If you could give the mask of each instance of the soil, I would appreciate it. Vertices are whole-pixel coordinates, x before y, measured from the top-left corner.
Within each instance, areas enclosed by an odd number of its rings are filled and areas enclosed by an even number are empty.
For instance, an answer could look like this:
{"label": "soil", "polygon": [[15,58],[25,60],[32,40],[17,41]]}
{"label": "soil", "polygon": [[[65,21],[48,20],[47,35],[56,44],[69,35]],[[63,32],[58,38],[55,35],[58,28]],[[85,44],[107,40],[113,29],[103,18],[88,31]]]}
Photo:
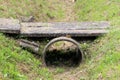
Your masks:
{"label": "soil", "polygon": [[0,80],[3,80],[3,78],[1,74],[0,75]]}
{"label": "soil", "polygon": [[72,69],[74,68],[70,69],[70,70],[60,74],[58,74],[54,76],[54,80],[86,80],[87,79],[86,75],[87,76],[86,70],[82,69],[84,70],[79,70],[81,69],[77,68]]}
{"label": "soil", "polygon": [[35,80],[37,76],[38,77],[39,76],[35,71],[34,73],[34,69],[33,71],[31,67],[30,68],[28,64],[20,63],[18,63],[17,66],[19,70],[19,71],[29,77],[27,78],[30,80]]}
{"label": "soil", "polygon": [[68,22],[74,22],[75,20],[75,16],[74,9],[73,9],[75,4],[75,0],[61,0],[64,4],[63,9],[64,9],[66,13],[65,17],[63,21]]}

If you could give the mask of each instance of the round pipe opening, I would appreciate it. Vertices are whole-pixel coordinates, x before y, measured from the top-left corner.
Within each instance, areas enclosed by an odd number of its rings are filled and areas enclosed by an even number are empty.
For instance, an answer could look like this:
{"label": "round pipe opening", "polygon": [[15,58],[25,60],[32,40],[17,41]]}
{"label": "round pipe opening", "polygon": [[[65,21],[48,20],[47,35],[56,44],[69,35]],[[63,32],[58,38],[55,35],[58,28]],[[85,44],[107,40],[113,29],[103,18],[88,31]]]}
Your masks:
{"label": "round pipe opening", "polygon": [[43,61],[45,66],[69,66],[67,67],[78,66],[80,64],[83,59],[83,55],[79,44],[78,42],[70,38],[62,37],[58,37],[60,38],[56,38],[50,41],[45,47],[43,51]]}

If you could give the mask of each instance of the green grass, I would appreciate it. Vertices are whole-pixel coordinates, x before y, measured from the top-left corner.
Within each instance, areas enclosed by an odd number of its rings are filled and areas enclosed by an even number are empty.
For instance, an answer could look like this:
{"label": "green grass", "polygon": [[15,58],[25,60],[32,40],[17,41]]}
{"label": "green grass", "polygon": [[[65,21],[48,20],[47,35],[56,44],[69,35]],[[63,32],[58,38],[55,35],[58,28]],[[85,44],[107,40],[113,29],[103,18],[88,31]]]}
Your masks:
{"label": "green grass", "polygon": [[93,80],[101,79],[106,80],[119,80],[120,78],[120,59],[120,27],[120,14],[119,16],[120,10],[120,0],[87,0],[81,1],[83,0],[78,0],[75,7],[76,13],[78,17],[78,21],[102,21],[106,20],[110,22],[112,27],[109,30],[111,31],[106,35],[104,35],[104,36],[97,39],[91,47],[90,45],[89,53],[91,53],[91,60],[88,61],[84,64],[88,66],[87,67],[88,79]]}
{"label": "green grass", "polygon": [[[109,29],[110,31],[108,34],[98,38],[91,44],[90,45],[85,43],[81,45],[83,48],[89,50],[89,52],[91,56],[91,58],[87,59],[83,65],[79,67],[83,69],[85,68],[87,70],[85,76],[87,77],[84,79],[93,80],[101,79],[106,80],[119,80],[120,78],[120,4],[120,0],[77,0],[77,1],[74,8],[75,14],[77,18],[76,21],[101,21],[106,20],[110,22],[112,27]],[[0,34],[0,65],[3,65],[1,66],[0,67],[0,79],[2,75],[2,77],[7,80],[9,79],[14,80],[12,79],[17,80],[40,79],[51,80],[53,79],[53,75],[57,73],[63,73],[65,69],[57,68],[55,72],[50,72],[48,68],[41,67],[41,61],[32,54],[29,52],[20,48],[14,39],[9,38],[2,34]],[[65,13],[62,7],[62,3],[61,2],[57,0],[58,1],[51,0],[50,2],[46,2],[49,0],[33,0],[35,1],[29,0],[23,0],[25,1],[17,0],[0,0],[0,17],[4,17],[9,18],[13,17],[14,18],[18,18],[21,16],[29,16],[31,15],[35,16],[35,20],[38,21],[60,21],[65,18],[64,17]],[[59,5],[57,4],[53,4],[55,3],[59,3]]]}
{"label": "green grass", "polygon": [[34,76],[31,79],[35,79],[39,78],[37,79],[43,78],[49,80],[47,79],[51,80],[52,76],[52,75],[47,68],[43,68],[39,66],[41,66],[41,63],[39,59],[35,58],[35,56],[34,56],[30,53],[26,51],[21,49],[14,40],[15,39],[8,38],[1,34],[0,35],[0,66],[1,64],[0,68],[0,72],[1,72],[3,77],[6,78],[8,78],[12,80],[14,79],[15,80],[25,80],[30,79],[30,77],[30,76]]}
{"label": "green grass", "polygon": [[25,1],[17,0],[19,1],[13,0],[0,0],[0,17],[13,18],[20,18],[21,16],[25,17],[34,16],[36,21],[48,21],[52,20],[53,21],[57,21],[63,18],[64,18],[64,12],[62,8],[61,9],[62,4],[60,2],[58,6],[57,4],[55,3],[59,1],[58,0],[54,1],[55,0],[51,0],[49,3],[48,0],[23,0]]}
{"label": "green grass", "polygon": [[99,79],[108,80],[119,80],[120,78],[120,71],[119,73],[120,67],[119,63],[120,61],[120,15],[119,17],[120,11],[120,1],[118,0],[97,0],[99,1],[91,0],[83,0],[85,1],[78,0],[78,4],[77,2],[75,8],[77,12],[76,13],[78,16],[78,20],[81,21],[98,21],[105,20],[110,21],[112,27],[109,30],[111,31],[106,35],[104,35],[104,36],[97,39],[94,43],[89,50],[91,55],[91,60],[87,61],[86,63],[87,67],[88,79],[93,80]]}
{"label": "green grass", "polygon": [[111,20],[115,17],[118,17],[119,13],[119,3],[120,1],[118,0],[96,0],[98,1],[94,0],[87,0],[81,1],[83,0],[77,0],[77,2],[75,6],[75,11],[77,16],[78,16],[77,20],[82,21],[93,21],[108,20],[106,21]]}
{"label": "green grass", "polygon": [[[104,37],[103,36],[100,40],[99,38],[99,42],[96,42],[98,43],[93,46],[97,46],[96,49],[93,47],[91,49],[91,53],[95,54],[91,57],[93,58],[92,60],[88,62],[89,67],[88,71],[89,75],[89,77],[91,80],[100,78],[101,77],[106,80],[107,79],[112,80],[116,80],[120,79],[119,65],[120,59],[120,49],[119,51],[120,47],[120,33],[119,31],[120,29],[112,29],[112,30],[109,34]],[[95,50],[92,49],[94,48]]]}

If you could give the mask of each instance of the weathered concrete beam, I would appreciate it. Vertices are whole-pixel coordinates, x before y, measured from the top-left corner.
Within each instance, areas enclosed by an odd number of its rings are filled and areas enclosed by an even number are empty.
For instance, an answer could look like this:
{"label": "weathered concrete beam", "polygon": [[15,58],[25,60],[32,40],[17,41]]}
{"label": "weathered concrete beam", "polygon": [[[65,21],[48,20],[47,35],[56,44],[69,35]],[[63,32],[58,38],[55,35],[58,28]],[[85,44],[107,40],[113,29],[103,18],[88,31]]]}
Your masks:
{"label": "weathered concrete beam", "polygon": [[110,26],[109,22],[105,21],[97,21],[95,22],[56,22],[46,23],[36,22],[32,23],[34,22],[25,23],[21,23],[21,26],[22,28],[27,27],[36,27],[40,29],[46,28],[44,29],[49,29],[60,30],[58,29],[65,30],[88,30],[95,29],[93,30],[98,29],[105,29],[109,27]]}
{"label": "weathered concrete beam", "polygon": [[20,33],[20,24],[19,20],[15,19],[10,19],[0,18],[0,32],[7,33],[16,33],[16,34]]}
{"label": "weathered concrete beam", "polygon": [[109,27],[109,23],[105,21],[106,22],[102,21],[100,22],[77,22],[73,23],[67,22],[62,22],[46,23],[21,23],[21,34],[26,36],[27,37],[56,37],[70,35],[72,37],[82,37],[95,36],[99,36],[103,34],[105,34],[109,31],[105,30],[105,29]]}
{"label": "weathered concrete beam", "polygon": [[54,37],[67,36],[68,35],[72,37],[87,37],[98,36],[108,33],[108,31],[104,30],[46,30],[32,29],[31,30],[27,29],[26,31],[22,32],[22,35],[24,35],[24,37]]}
{"label": "weathered concrete beam", "polygon": [[107,34],[105,33],[109,32],[105,29],[108,28],[110,26],[109,22],[104,21],[96,22],[60,22],[44,23],[38,22],[20,23],[20,21],[16,19],[8,19],[0,18],[0,32],[7,33],[20,34],[25,36],[26,37],[56,37],[70,35],[72,37],[84,37],[95,36],[99,36],[103,34]]}

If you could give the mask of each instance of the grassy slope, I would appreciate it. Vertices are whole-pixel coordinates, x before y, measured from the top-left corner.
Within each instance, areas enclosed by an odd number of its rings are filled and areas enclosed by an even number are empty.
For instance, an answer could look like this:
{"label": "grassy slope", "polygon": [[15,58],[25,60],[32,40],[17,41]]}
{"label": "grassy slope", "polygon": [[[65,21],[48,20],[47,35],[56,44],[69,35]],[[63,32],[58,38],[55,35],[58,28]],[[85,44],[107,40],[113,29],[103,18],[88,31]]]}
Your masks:
{"label": "grassy slope", "polygon": [[5,37],[4,35],[0,34],[0,66],[1,64],[0,68],[0,72],[2,73],[1,77],[2,76],[7,79],[7,78],[9,79],[20,80],[33,79],[37,79],[39,80],[39,78],[50,79],[52,78],[52,76],[50,72],[49,73],[48,69],[40,67],[41,65],[41,63],[39,59],[35,58],[35,56],[34,56],[30,53],[26,51],[21,49],[13,39]]}
{"label": "grassy slope", "polygon": [[120,45],[120,4],[120,0],[87,0],[81,1],[83,0],[78,0],[75,7],[77,12],[76,13],[78,16],[78,20],[81,21],[94,21],[105,20],[110,21],[112,27],[110,29],[110,33],[106,35],[105,36],[98,39],[94,42],[96,44],[93,44],[90,48],[90,53],[92,53],[92,59],[86,62],[87,67],[88,79],[93,80],[99,79],[108,80],[119,80],[120,78]]}
{"label": "grassy slope", "polygon": [[[85,66],[86,70],[87,68],[87,73],[85,79],[89,79],[93,80],[98,79],[112,79],[110,80],[120,79],[120,60],[120,32],[120,5],[120,0],[77,0],[75,7],[75,11],[77,18],[78,21],[92,21],[107,20],[111,22],[112,27],[110,33],[96,40],[92,46],[90,46],[89,50],[93,58],[88,60],[90,61],[86,61]],[[4,78],[9,79],[17,79],[15,80],[32,79],[41,78],[48,79],[46,78],[52,79],[53,75],[47,68],[44,68],[40,67],[40,61],[27,51],[21,49],[17,44],[14,39],[8,38],[1,34],[0,35],[0,66],[0,76],[6,77]],[[61,2],[52,0],[48,4],[46,1],[48,0],[42,1],[44,0],[36,0],[32,1],[28,0],[21,1],[21,0],[18,1],[14,0],[0,0],[0,17],[8,17],[19,18],[19,16],[25,16],[34,15],[36,19],[36,21],[50,21],[48,20],[57,21],[61,21],[64,17],[64,11],[59,7],[62,5]],[[51,4],[59,2],[61,4],[57,5],[51,5]]]}
{"label": "grassy slope", "polygon": [[[25,1],[20,0],[16,1],[17,0],[0,0],[0,17],[5,17],[12,18],[10,17],[15,18],[20,18],[22,16],[34,16],[36,21],[52,21],[50,20],[55,21],[57,21],[61,19],[62,18],[64,18],[64,12],[61,7],[62,6],[61,2],[60,2],[57,0],[56,1],[52,0],[51,1],[47,0],[33,0],[35,1],[31,0],[23,0]],[[56,4],[59,3],[59,5]]]}

